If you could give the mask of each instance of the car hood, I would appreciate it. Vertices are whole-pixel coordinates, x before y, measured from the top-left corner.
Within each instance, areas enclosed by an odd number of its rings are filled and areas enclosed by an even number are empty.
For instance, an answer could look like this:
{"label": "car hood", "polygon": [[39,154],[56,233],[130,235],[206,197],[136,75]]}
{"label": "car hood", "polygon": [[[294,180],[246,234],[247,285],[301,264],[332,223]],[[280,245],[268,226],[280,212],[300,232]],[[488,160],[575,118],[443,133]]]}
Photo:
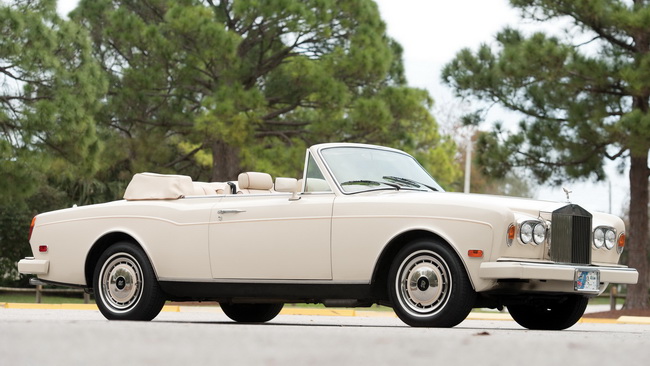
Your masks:
{"label": "car hood", "polygon": [[410,191],[402,190],[398,192],[392,191],[382,191],[379,195],[392,196],[394,200],[403,202],[432,204],[437,206],[454,207],[463,207],[469,209],[476,208],[486,209],[492,211],[509,211],[529,215],[537,218],[541,212],[550,213],[568,204],[565,202],[557,202],[515,197],[490,195],[476,194],[441,192],[432,192]]}
{"label": "car hood", "polygon": [[532,199],[528,198],[490,195],[458,193],[446,193],[441,193],[442,200],[468,205],[477,205],[493,207],[501,207],[509,209],[516,212],[526,213],[531,215],[536,216],[541,212],[552,212],[568,204],[567,202],[558,202]]}

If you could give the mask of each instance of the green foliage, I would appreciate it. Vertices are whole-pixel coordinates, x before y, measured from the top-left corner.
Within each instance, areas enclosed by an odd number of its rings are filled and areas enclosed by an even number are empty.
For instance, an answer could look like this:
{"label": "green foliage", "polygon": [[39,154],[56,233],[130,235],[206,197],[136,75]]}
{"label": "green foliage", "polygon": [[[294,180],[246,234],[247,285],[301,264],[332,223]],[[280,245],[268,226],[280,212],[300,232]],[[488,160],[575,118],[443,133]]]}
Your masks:
{"label": "green foliage", "polygon": [[369,0],[257,1],[250,0],[210,1],[187,0],[183,1],[156,0],[147,2],[94,0],[81,2],[71,17],[87,28],[93,39],[95,56],[101,62],[111,84],[106,106],[98,116],[104,134],[123,140],[123,155],[114,155],[115,170],[124,175],[144,170],[182,173],[211,180],[233,180],[242,170],[262,170],[284,175],[299,175],[305,147],[317,142],[350,141],[379,143],[421,151],[436,150],[437,154],[422,153],[424,157],[436,157],[426,166],[444,171],[443,181],[455,179],[452,155],[447,143],[437,135],[437,126],[429,112],[431,101],[427,93],[406,87],[401,60],[401,47],[387,36],[375,3]]}
{"label": "green foliage", "polygon": [[99,105],[99,101],[105,90],[105,85],[96,62],[92,59],[87,34],[74,23],[61,20],[55,12],[55,1],[51,0],[35,1],[17,1],[10,5],[0,4],[0,114],[0,174],[4,177],[0,186],[0,197],[30,194],[43,180],[43,176],[49,174],[89,177],[97,170],[96,161],[101,148],[95,131],[94,115]]}
{"label": "green foliage", "polygon": [[604,179],[602,163],[610,147],[622,148],[620,136],[631,132],[623,130],[616,117],[625,113],[625,104],[621,103],[619,84],[610,78],[617,67],[605,59],[594,59],[581,54],[577,48],[561,43],[558,39],[538,33],[527,38],[513,29],[506,29],[497,36],[499,46],[495,53],[484,44],[475,55],[468,50],[461,51],[453,61],[444,68],[443,77],[463,97],[473,96],[486,101],[497,102],[524,115],[518,134],[510,134],[497,129],[488,135],[484,135],[478,142],[479,161],[490,175],[502,176],[513,166],[528,166],[541,182],[556,177],[589,177],[597,179]]}
{"label": "green foliage", "polygon": [[21,202],[10,202],[0,206],[0,226],[2,229],[0,232],[0,286],[13,285],[20,277],[17,271],[16,262],[21,258],[31,255],[31,251],[27,239],[27,235],[31,218],[25,204]]}
{"label": "green foliage", "polygon": [[[631,8],[621,1],[579,1],[519,0],[510,2],[531,19],[546,20],[568,15],[584,33],[596,37],[589,44],[588,53],[581,50],[588,45],[579,46],[539,33],[526,36],[513,29],[505,29],[497,35],[497,45],[494,50],[485,44],[475,53],[466,49],[459,52],[454,60],[446,66],[442,78],[457,91],[458,95],[499,103],[524,115],[517,138],[494,130],[491,136],[480,141],[479,148],[482,157],[487,169],[499,174],[507,170],[507,166],[496,167],[506,160],[510,166],[529,166],[541,181],[556,177],[579,177],[604,178],[602,167],[603,158],[614,158],[621,155],[609,153],[628,150],[634,153],[647,153],[650,129],[646,121],[650,68],[647,44],[642,43],[648,36],[648,29],[639,25],[650,13],[647,5],[638,4]],[[510,154],[509,159],[500,159]]]}
{"label": "green foliage", "polygon": [[32,196],[26,199],[19,199],[7,198],[0,203],[0,286],[27,286],[27,277],[18,273],[16,264],[19,259],[32,255],[28,240],[29,227],[33,216],[40,212],[51,211],[68,205],[69,199],[66,194],[47,185],[44,185],[36,190]]}
{"label": "green foliage", "polygon": [[[41,304],[84,304],[83,294],[74,294],[66,296],[63,294],[56,294],[52,295],[46,293],[41,295]],[[0,302],[9,303],[35,303],[36,299],[35,293],[14,293],[10,292],[0,292]]]}

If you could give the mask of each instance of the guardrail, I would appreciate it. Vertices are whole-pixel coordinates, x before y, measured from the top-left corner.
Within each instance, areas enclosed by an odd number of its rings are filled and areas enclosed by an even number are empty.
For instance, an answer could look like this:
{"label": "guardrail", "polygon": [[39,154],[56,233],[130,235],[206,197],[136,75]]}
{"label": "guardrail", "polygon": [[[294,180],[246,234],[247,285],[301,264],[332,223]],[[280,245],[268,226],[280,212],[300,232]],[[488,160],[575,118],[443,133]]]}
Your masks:
{"label": "guardrail", "polygon": [[82,294],[83,296],[84,304],[88,304],[91,302],[89,294],[85,292],[81,289],[71,288],[44,288],[43,285],[37,285],[33,288],[22,288],[4,287],[0,287],[0,292],[15,293],[35,293],[35,303],[42,303],[43,294],[52,294],[67,295]]}

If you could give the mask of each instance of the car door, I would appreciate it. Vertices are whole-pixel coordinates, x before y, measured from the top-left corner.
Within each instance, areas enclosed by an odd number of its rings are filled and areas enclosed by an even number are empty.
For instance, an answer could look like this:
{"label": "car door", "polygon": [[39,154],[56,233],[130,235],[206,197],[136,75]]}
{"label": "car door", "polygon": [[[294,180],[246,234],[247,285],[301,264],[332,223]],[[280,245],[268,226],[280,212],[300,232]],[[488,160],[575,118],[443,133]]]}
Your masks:
{"label": "car door", "polygon": [[213,208],[209,233],[210,260],[214,279],[305,280],[328,280],[332,278],[330,244],[332,207],[334,199],[334,193],[323,194],[302,194],[300,200],[291,200],[291,195],[279,194],[244,194],[226,196]]}

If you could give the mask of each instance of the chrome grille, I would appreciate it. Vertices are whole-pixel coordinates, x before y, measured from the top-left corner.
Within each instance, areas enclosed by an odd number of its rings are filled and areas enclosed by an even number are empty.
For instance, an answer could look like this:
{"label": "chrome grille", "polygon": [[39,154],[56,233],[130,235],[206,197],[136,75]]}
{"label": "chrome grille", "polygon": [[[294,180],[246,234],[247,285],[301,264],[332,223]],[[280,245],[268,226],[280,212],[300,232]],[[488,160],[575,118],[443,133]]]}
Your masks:
{"label": "chrome grille", "polygon": [[577,205],[570,204],[557,210],[552,213],[551,226],[551,236],[550,259],[556,262],[580,264],[591,264],[591,239],[592,215],[587,211]]}

